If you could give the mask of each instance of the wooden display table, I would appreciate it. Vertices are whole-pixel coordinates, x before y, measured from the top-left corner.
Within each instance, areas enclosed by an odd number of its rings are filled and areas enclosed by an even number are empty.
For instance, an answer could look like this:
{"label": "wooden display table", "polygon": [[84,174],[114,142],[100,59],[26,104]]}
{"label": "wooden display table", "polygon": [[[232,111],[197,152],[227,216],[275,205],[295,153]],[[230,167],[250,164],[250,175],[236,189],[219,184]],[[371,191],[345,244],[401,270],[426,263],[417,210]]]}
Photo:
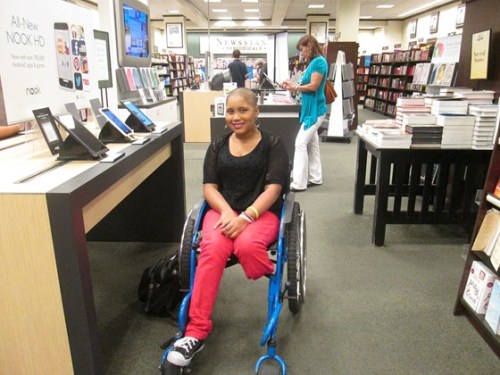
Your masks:
{"label": "wooden display table", "polygon": [[[2,317],[0,324],[2,335],[0,347],[0,374],[69,374],[92,375],[101,373],[99,338],[86,240],[100,241],[179,242],[185,217],[184,161],[181,123],[143,145],[109,145],[114,150],[123,150],[126,155],[113,163],[102,163],[95,161],[72,161],[20,184],[15,168],[11,170],[14,180],[3,174],[0,185],[0,250],[2,258],[0,265],[0,294]],[[40,157],[32,162],[46,164]],[[33,172],[21,168],[21,174]],[[49,155],[49,162],[54,162],[55,157]]]}
{"label": "wooden display table", "polygon": [[[385,238],[385,229],[387,224],[460,224],[470,231],[474,221],[477,209],[475,202],[476,191],[482,188],[492,150],[455,149],[398,149],[380,148],[357,131],[358,137],[356,175],[354,201],[354,214],[363,214],[364,196],[375,195],[372,235],[372,242],[377,246],[383,246]],[[372,156],[368,176],[367,173],[367,156],[369,152]]]}

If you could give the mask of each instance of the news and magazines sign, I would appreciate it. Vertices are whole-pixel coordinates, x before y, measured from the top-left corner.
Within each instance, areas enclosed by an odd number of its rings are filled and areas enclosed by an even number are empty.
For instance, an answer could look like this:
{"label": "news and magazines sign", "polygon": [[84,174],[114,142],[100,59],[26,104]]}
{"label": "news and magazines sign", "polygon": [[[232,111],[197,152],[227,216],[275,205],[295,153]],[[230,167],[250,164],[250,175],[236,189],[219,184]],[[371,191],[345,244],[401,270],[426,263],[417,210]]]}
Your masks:
{"label": "news and magazines sign", "polygon": [[241,54],[267,54],[267,47],[268,37],[264,35],[260,36],[255,35],[251,37],[211,36],[210,39],[210,49],[208,42],[209,38],[205,36],[200,36],[200,54],[205,54],[205,52],[209,51],[214,54],[231,54],[233,50],[237,49],[240,50]]}

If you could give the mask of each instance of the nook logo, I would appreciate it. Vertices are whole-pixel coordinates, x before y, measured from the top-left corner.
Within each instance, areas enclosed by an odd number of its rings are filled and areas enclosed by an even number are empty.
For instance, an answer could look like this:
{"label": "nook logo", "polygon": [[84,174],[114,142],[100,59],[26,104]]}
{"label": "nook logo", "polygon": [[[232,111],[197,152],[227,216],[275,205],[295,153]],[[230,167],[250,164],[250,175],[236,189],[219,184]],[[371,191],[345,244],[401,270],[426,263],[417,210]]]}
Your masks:
{"label": "nook logo", "polygon": [[39,86],[35,86],[37,87],[30,87],[26,88],[26,95],[29,96],[37,95],[41,94],[41,90]]}

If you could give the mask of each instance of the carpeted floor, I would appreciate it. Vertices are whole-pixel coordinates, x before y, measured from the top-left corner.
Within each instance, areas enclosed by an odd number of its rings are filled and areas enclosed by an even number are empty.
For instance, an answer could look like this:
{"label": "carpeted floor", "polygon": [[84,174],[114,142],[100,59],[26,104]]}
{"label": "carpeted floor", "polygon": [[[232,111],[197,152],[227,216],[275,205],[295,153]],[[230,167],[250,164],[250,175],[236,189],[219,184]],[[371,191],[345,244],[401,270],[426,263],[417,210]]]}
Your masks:
{"label": "carpeted floor", "polygon": [[[381,375],[438,374],[449,375],[500,374],[500,361],[464,317],[455,317],[452,313],[464,261],[463,255],[468,247],[466,234],[461,228],[453,226],[407,225],[388,225],[384,247],[374,247],[371,243],[373,199],[366,199],[364,215],[353,215],[353,193],[356,156],[356,137],[349,143],[321,142],[324,184],[296,195],[307,216],[308,286],[306,303],[298,316],[292,316],[285,304],[278,329],[278,352],[286,361],[290,375]],[[175,248],[175,244],[111,243],[92,242],[89,246],[96,307],[100,332],[105,375],[134,375],[157,374],[162,352],[158,345],[176,333],[175,323],[167,319],[146,317],[142,314],[136,296],[136,289],[143,269]],[[267,279],[255,282],[247,281],[238,265],[227,270],[221,287],[213,317],[214,329],[203,350],[193,359],[192,374],[213,375],[252,374],[256,360],[266,351],[258,344],[266,316]],[[201,195],[202,165],[207,144],[185,144],[187,204],[188,210]],[[373,113],[360,109],[359,119],[379,117]]]}

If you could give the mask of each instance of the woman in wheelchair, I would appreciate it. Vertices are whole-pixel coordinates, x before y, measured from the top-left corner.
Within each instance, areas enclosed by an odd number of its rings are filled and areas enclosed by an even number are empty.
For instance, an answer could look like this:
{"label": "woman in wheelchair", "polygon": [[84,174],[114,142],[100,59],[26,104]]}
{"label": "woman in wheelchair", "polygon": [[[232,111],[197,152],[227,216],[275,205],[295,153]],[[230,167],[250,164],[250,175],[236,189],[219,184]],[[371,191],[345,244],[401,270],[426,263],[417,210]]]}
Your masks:
{"label": "woman in wheelchair", "polygon": [[226,123],[231,131],[210,144],[204,160],[203,193],[209,207],[202,224],[202,240],[200,244],[201,252],[198,260],[189,312],[189,318],[184,337],[176,341],[167,358],[168,362],[178,366],[187,366],[194,355],[203,348],[205,340],[212,329],[211,316],[220,283],[228,259],[233,253],[241,265],[247,278],[255,280],[274,272],[274,263],[268,258],[267,247],[277,239],[279,230],[279,218],[284,195],[287,191],[289,184],[289,160],[283,141],[277,136],[260,130],[257,123],[259,112],[256,95],[250,89],[238,88],[228,94],[226,101]]}

